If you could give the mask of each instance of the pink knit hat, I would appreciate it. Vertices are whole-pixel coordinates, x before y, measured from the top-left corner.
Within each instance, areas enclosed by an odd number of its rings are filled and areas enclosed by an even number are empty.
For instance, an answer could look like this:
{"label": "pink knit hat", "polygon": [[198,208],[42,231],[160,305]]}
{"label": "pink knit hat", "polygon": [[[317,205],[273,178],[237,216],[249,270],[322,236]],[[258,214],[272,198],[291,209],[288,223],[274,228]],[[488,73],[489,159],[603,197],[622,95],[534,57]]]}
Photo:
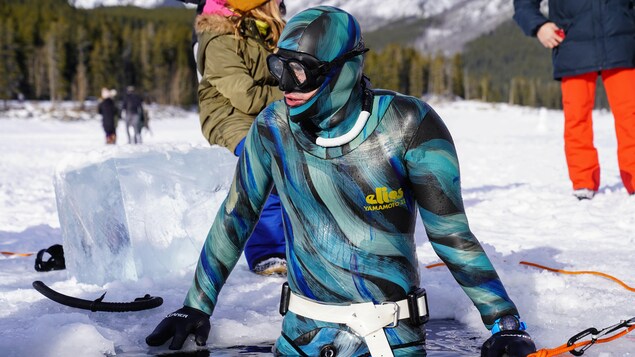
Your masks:
{"label": "pink knit hat", "polygon": [[[217,14],[226,16],[230,16],[234,14],[228,7],[229,7],[243,13],[247,12],[260,6],[270,0],[208,0],[205,5],[203,9],[203,14]],[[278,4],[282,0],[277,0]]]}
{"label": "pink knit hat", "polygon": [[226,16],[231,16],[235,14],[227,8],[227,0],[207,0],[202,12],[204,14],[216,14]]}

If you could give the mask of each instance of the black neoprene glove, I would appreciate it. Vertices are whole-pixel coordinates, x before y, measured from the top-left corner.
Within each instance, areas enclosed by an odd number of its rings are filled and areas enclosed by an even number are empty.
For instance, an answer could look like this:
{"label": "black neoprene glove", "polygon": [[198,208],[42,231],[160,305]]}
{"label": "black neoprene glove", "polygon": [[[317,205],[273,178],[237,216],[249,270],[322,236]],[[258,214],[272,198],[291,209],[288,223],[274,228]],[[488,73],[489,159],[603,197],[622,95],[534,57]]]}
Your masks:
{"label": "black neoprene glove", "polygon": [[186,339],[191,332],[195,335],[195,341],[198,346],[202,346],[206,344],[210,330],[210,326],[209,315],[197,309],[186,306],[174,312],[167,315],[159,324],[151,334],[146,337],[146,343],[151,346],[159,346],[165,343],[169,339],[174,337],[169,347],[170,350],[176,350],[181,349]]}
{"label": "black neoprene glove", "polygon": [[481,357],[525,357],[532,353],[537,351],[534,343],[530,336],[527,332],[519,330],[506,330],[493,334],[482,346],[481,353]]}

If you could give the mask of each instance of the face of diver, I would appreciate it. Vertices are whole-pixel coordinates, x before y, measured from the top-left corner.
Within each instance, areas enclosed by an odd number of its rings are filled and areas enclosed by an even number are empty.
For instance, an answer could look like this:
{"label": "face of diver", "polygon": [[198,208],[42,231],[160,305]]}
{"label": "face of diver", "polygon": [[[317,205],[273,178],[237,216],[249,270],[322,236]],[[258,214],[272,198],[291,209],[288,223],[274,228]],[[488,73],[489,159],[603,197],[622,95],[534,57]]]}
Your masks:
{"label": "face of diver", "polygon": [[276,51],[267,57],[268,70],[278,82],[278,86],[284,94],[289,116],[292,121],[297,123],[310,121],[315,125],[327,119],[334,123],[333,115],[341,111],[358,87],[363,66],[362,54],[366,52],[358,23],[351,15],[335,7],[321,6],[305,10],[293,16],[287,23],[278,42]]}

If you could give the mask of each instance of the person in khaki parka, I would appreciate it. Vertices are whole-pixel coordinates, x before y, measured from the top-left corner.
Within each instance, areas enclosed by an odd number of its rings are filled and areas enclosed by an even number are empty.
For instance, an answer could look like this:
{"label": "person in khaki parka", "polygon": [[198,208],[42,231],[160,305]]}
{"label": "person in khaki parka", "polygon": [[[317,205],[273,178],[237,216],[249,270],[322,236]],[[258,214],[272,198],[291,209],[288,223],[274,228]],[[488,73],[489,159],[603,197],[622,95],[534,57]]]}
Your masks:
{"label": "person in khaki parka", "polygon": [[[195,27],[198,40],[198,47],[196,55],[198,70],[201,75],[198,92],[201,129],[203,134],[210,144],[225,147],[237,156],[241,154],[245,137],[255,118],[267,105],[284,97],[278,88],[278,84],[267,69],[266,58],[274,48],[285,23],[280,12],[280,0],[208,0],[203,8],[202,13],[196,17]],[[278,195],[272,194],[266,203],[259,222],[246,245],[245,254],[250,270],[263,275],[286,274],[285,245]]]}

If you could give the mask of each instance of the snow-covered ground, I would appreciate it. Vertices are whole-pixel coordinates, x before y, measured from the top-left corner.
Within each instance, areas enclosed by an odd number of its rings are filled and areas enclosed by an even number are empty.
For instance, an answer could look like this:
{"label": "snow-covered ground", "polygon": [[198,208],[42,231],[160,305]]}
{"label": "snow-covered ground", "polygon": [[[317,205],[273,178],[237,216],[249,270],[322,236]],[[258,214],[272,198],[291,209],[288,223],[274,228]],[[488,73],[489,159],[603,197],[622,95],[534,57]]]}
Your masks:
{"label": "snow-covered ground", "polygon": [[[602,165],[602,186],[594,200],[579,202],[572,196],[563,153],[561,112],[472,102],[434,104],[453,134],[461,163],[463,196],[472,229],[485,247],[539,348],[552,348],[564,343],[573,335],[590,327],[603,328],[635,316],[635,293],[605,278],[589,275],[563,275],[518,264],[527,261],[561,269],[598,271],[615,276],[631,286],[635,285],[633,252],[635,244],[635,196],[628,196],[619,178],[613,120],[608,111],[595,112],[595,139]],[[157,352],[145,346],[144,338],[166,314],[180,307],[191,280],[193,268],[176,274],[144,278],[139,281],[115,281],[102,285],[80,283],[66,271],[39,273],[33,269],[34,257],[0,256],[0,356],[87,356],[152,354]],[[103,133],[97,115],[48,109],[50,104],[12,103],[15,108],[0,115],[0,251],[32,253],[62,241],[53,185],[53,174],[58,164],[69,155],[104,148]],[[278,337],[281,318],[277,313],[281,278],[263,278],[249,272],[245,261],[241,259],[224,289],[214,316],[208,345],[215,347],[270,344]],[[419,225],[417,237],[422,286],[428,290],[432,320],[455,319],[467,330],[452,333],[480,336],[477,346],[489,336],[477,312],[444,267],[426,269],[427,265],[439,262]],[[162,307],[140,312],[118,313],[91,312],[63,306],[49,300],[30,287],[34,280],[41,280],[58,291],[91,300],[108,291],[105,301],[129,301],[147,293],[164,298]],[[152,135],[146,135],[145,146],[186,143],[204,146],[196,114],[171,108],[152,107]],[[635,354],[635,333],[608,343],[594,346],[585,353],[589,356],[631,356]],[[118,150],[132,150],[120,125]],[[72,115],[80,120],[59,120]],[[190,340],[185,349],[196,349]]]}

